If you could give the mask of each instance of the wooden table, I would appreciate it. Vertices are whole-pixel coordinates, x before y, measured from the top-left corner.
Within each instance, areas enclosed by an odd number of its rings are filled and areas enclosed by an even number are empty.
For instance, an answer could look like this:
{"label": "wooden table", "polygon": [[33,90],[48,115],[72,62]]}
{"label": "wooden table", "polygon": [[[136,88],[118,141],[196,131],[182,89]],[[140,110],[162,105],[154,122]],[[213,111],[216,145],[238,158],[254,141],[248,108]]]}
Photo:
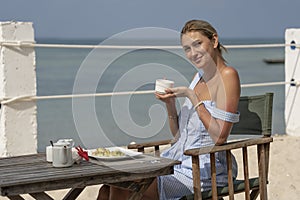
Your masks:
{"label": "wooden table", "polygon": [[14,200],[19,200],[24,199],[19,195],[24,194],[29,194],[36,199],[52,199],[45,191],[64,189],[71,189],[63,199],[76,199],[86,186],[102,184],[106,184],[115,185],[126,188],[131,189],[133,192],[130,199],[140,199],[142,194],[149,186],[156,176],[171,174],[173,173],[173,166],[180,163],[178,161],[146,155],[141,155],[135,159],[101,162],[97,164],[85,161],[66,168],[54,168],[51,163],[46,162],[45,154],[36,154],[32,155],[4,158],[0,158],[0,194]]}

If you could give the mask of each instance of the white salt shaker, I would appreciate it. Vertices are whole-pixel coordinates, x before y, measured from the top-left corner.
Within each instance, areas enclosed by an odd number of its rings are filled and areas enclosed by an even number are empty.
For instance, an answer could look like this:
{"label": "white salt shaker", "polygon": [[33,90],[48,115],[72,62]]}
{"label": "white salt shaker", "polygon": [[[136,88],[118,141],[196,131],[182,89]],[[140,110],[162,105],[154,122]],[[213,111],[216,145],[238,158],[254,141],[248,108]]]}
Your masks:
{"label": "white salt shaker", "polygon": [[52,154],[52,146],[47,146],[46,149],[46,161],[48,162],[52,162],[53,161]]}

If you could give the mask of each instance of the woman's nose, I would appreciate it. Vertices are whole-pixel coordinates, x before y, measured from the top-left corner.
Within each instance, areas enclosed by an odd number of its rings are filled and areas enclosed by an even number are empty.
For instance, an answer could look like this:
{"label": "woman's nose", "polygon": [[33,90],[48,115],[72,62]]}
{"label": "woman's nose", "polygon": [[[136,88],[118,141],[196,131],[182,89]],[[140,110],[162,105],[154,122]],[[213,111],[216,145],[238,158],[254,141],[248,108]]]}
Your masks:
{"label": "woman's nose", "polygon": [[196,56],[197,54],[197,52],[195,48],[191,48],[191,56]]}

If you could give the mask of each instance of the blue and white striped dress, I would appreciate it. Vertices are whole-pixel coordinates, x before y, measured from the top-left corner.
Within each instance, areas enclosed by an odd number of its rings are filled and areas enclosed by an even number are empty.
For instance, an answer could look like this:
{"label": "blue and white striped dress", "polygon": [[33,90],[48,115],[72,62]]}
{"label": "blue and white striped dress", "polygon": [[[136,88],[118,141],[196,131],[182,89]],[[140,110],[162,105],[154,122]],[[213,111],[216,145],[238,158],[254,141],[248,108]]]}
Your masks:
{"label": "blue and white striped dress", "polygon": [[[181,161],[181,164],[174,167],[174,174],[172,175],[162,176],[158,177],[158,189],[161,200],[167,200],[180,199],[182,196],[194,193],[193,192],[192,165],[191,156],[186,156],[183,154],[185,150],[214,144],[209,134],[205,128],[193,106],[189,99],[187,97],[179,115],[179,126],[180,136],[177,142],[163,152],[160,156]],[[235,123],[239,121],[239,114],[231,113],[218,109],[214,101],[204,101],[204,104],[207,110],[211,113],[212,117]],[[227,175],[226,152],[216,153],[216,164],[217,186],[223,186],[227,185]],[[209,154],[200,156],[200,169],[202,190],[207,190],[211,188],[210,156]],[[232,155],[233,159],[233,176],[237,177],[237,164],[235,159]],[[191,83],[190,88],[194,88],[196,84],[200,79],[200,72]]]}

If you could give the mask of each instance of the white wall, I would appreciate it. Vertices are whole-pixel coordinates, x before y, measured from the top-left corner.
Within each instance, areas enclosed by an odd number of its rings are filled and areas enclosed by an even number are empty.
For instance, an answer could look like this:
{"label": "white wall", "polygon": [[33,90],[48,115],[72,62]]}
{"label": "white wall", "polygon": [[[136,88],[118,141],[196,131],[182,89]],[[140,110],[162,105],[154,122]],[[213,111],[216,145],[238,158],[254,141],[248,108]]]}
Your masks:
{"label": "white wall", "polygon": [[[36,153],[37,149],[37,124],[36,113],[37,111],[36,102],[32,101],[28,101],[26,102],[18,102],[6,104],[1,106],[0,131],[0,157]],[[36,95],[36,79],[35,56],[34,48],[8,47],[1,45],[0,50],[0,99],[9,98],[26,95]],[[32,23],[28,22],[0,22],[0,42],[18,42],[23,41],[30,42],[34,42],[34,32]]]}

